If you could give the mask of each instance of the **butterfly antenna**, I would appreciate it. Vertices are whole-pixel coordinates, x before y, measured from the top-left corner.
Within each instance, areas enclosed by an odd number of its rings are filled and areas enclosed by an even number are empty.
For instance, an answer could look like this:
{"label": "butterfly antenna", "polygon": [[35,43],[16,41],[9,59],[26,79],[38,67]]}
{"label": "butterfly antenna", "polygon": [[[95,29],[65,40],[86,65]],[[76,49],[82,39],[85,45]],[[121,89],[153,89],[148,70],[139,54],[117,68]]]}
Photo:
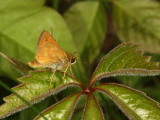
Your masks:
{"label": "butterfly antenna", "polygon": [[[52,34],[54,30],[53,30],[52,26],[50,32],[50,33],[52,37],[53,38],[54,38]],[[55,38],[54,40],[57,42],[57,40]]]}
{"label": "butterfly antenna", "polygon": [[79,60],[77,60],[77,61],[87,65],[91,65],[90,66],[92,65],[88,62],[86,62]]}
{"label": "butterfly antenna", "polygon": [[[78,59],[76,59],[77,61],[87,65],[90,65],[91,67],[91,64],[87,62],[82,61]],[[77,52],[73,52],[74,55],[78,53]]]}

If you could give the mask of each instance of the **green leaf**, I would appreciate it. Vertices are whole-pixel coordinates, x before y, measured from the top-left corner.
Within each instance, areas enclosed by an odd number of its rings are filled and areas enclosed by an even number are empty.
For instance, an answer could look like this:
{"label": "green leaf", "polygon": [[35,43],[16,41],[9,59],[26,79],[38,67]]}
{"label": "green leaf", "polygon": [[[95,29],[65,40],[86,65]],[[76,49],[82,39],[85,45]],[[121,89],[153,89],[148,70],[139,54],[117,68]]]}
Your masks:
{"label": "green leaf", "polygon": [[85,107],[84,110],[83,120],[104,120],[103,112],[102,111],[98,102],[93,94],[89,94],[87,97],[87,102]]}
{"label": "green leaf", "polygon": [[40,1],[34,0],[16,0],[16,2],[11,0],[6,0],[5,2],[1,2],[1,8],[4,9],[7,7],[11,7],[14,8],[15,6],[20,7],[24,6],[22,7],[28,7],[41,6],[45,3],[45,0],[38,0]]}
{"label": "green leaf", "polygon": [[93,61],[98,54],[103,41],[105,37],[107,27],[106,14],[103,5],[100,4],[100,2],[94,1],[87,1],[83,2],[79,2],[73,5],[69,10],[65,12],[64,17],[73,35],[74,39],[75,42],[78,49],[77,49],[79,54],[80,54],[81,59],[85,61],[93,62]]}
{"label": "green leaf", "polygon": [[141,52],[137,50],[137,46],[135,45],[123,43],[123,44],[120,45],[112,50],[112,51],[102,58],[93,75],[91,79],[91,84],[97,80],[102,78],[105,77],[121,75],[134,76],[149,76],[158,75],[160,74],[160,70],[159,63],[157,62],[150,62],[150,56],[142,56],[142,52]]}
{"label": "green leaf", "polygon": [[[62,100],[54,105],[50,107],[41,113],[48,119],[53,120],[67,120],[71,119],[74,109],[76,106],[76,102],[77,104],[78,100],[82,93],[75,93],[75,94],[68,97]],[[38,116],[33,120],[42,120],[44,119],[40,116]]]}
{"label": "green leaf", "polygon": [[[51,31],[52,28],[52,34],[53,36],[61,47],[68,52],[73,52],[77,51],[72,40],[72,36],[63,19],[57,12],[43,5],[44,1],[45,0],[16,0],[16,2],[11,0],[6,0],[8,1],[0,1],[0,23],[4,23],[0,25],[0,51],[6,54],[7,55],[25,62],[28,62],[34,59],[34,53],[36,53],[37,46],[37,42],[40,35],[43,30],[46,30]],[[0,71],[0,75],[5,75],[12,78],[17,78],[16,72],[12,69],[11,68],[5,61],[0,59],[0,63],[1,67]]]}
{"label": "green leaf", "polygon": [[156,53],[160,53],[160,48],[159,50],[160,42],[160,19],[159,21],[160,15],[160,5],[158,1],[154,0],[112,0],[113,6],[113,14],[115,22],[115,29],[120,39],[127,42],[129,41],[137,44],[141,44],[142,49],[143,49],[146,51]]}
{"label": "green leaf", "polygon": [[77,105],[76,103],[76,108],[73,115],[72,114],[72,119],[70,120],[74,120],[81,119],[82,120],[83,113],[86,102],[86,95],[82,95],[78,101]]}
{"label": "green leaf", "polygon": [[128,87],[117,84],[113,84],[112,83],[108,84],[103,84],[95,87],[95,89],[99,91],[107,94],[117,105],[126,115],[127,116],[131,119],[136,120],[159,120],[160,118],[160,108],[159,103],[146,96],[145,94],[139,91],[132,89]]}
{"label": "green leaf", "polygon": [[[32,75],[28,75],[20,78],[17,80],[24,84],[21,84],[11,89],[15,92],[20,96],[22,97],[31,104],[37,103],[37,102],[41,101],[50,95],[59,92],[64,89],[71,86],[81,86],[81,83],[76,79],[72,77],[67,74],[66,73],[64,77],[64,72],[56,71],[58,72],[52,73],[54,72],[49,70],[46,70],[42,71],[33,71],[29,73]],[[0,107],[0,118],[3,118],[30,106],[27,105],[20,99],[15,95],[11,95],[4,98],[5,103],[1,106]]]}
{"label": "green leaf", "polygon": [[[37,113],[39,114],[39,110],[36,108],[32,106],[33,105],[28,102],[22,97],[12,90],[4,83],[1,81],[0,82],[1,87],[2,86],[7,90],[13,93],[25,103],[26,103],[26,105],[30,106],[32,109],[33,110]],[[47,119],[41,114],[39,115],[43,116],[43,117],[45,120]]]}
{"label": "green leaf", "polygon": [[27,74],[29,71],[33,70],[31,67],[21,61],[18,60],[5,55],[4,54],[0,52],[0,56],[1,56],[5,59],[12,65],[20,72],[24,74]]}

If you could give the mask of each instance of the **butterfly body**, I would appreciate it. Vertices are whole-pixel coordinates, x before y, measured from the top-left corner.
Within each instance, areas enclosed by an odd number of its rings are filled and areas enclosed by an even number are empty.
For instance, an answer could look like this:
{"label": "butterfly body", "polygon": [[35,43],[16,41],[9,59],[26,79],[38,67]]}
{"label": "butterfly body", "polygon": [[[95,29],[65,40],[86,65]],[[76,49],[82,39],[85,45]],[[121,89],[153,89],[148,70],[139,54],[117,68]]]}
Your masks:
{"label": "butterfly body", "polygon": [[71,67],[71,64],[75,63],[76,59],[74,55],[66,52],[62,50],[54,39],[47,31],[43,31],[41,34],[41,35],[38,42],[38,48],[37,53],[35,57],[35,60],[32,61],[28,63],[31,67],[49,68],[56,69],[60,70],[60,69],[69,67],[70,65]]}

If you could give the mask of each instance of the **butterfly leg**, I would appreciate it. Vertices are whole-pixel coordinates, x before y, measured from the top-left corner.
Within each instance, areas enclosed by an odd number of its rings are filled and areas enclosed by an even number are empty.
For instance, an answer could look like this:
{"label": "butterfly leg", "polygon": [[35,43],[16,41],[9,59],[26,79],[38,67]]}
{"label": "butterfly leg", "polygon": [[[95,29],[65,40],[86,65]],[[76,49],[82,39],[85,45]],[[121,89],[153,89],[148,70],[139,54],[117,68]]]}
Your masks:
{"label": "butterfly leg", "polygon": [[66,70],[65,68],[63,79],[65,79],[65,75],[69,67],[69,66],[68,64]]}
{"label": "butterfly leg", "polygon": [[50,77],[50,87],[52,87],[52,84],[55,72],[56,72],[56,69],[53,69],[53,73]]}
{"label": "butterfly leg", "polygon": [[73,73],[71,65],[69,65],[71,74],[73,75],[71,76],[74,76]]}
{"label": "butterfly leg", "polygon": [[[53,72],[54,73],[50,76],[51,82],[50,80],[50,85],[52,88],[51,84],[53,81],[54,80],[54,84],[56,82],[53,78],[54,78],[55,73],[58,68],[60,64],[58,64],[53,70],[52,68]],[[54,85],[55,88],[55,84]]]}

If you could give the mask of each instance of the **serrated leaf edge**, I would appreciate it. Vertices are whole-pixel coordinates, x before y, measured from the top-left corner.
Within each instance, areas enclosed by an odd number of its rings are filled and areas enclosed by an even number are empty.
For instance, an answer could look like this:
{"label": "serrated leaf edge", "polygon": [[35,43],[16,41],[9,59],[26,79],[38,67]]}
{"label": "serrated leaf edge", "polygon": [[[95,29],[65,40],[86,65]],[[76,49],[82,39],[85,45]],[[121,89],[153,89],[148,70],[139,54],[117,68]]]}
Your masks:
{"label": "serrated leaf edge", "polygon": [[[35,70],[29,71],[29,75],[26,75],[17,79],[19,80],[23,83],[24,82],[20,80],[24,78],[32,77],[34,73],[48,72],[53,72],[53,70],[51,69],[38,69],[40,70]],[[76,78],[70,74],[67,73],[63,71],[57,70],[55,71],[58,72],[65,74],[65,75],[70,77],[75,80],[79,83],[80,83],[81,86],[83,86],[81,82],[82,81],[80,81]]]}
{"label": "serrated leaf edge", "polygon": [[[67,88],[72,87],[73,85],[73,87],[77,86],[80,87],[79,84],[73,83],[70,83],[63,85],[55,89],[52,89],[36,97],[31,100],[30,101],[26,100],[27,101],[31,104],[35,104],[41,102],[41,101],[46,99],[48,97],[52,95],[55,95],[64,90]],[[21,103],[23,104],[19,106],[12,110],[8,111],[8,113],[2,116],[0,116],[1,119],[9,116],[14,114],[15,113],[16,113],[29,107],[31,106],[29,106],[24,103],[25,104]],[[21,84],[19,85],[14,87],[14,88],[22,86],[26,85],[25,84]],[[8,96],[6,97],[10,97],[14,95],[15,94],[12,94]],[[3,105],[9,103],[7,102],[1,105],[2,107]],[[43,99],[38,99],[41,98]]]}
{"label": "serrated leaf edge", "polygon": [[[122,43],[117,46],[106,54],[107,55],[103,56],[96,68],[92,75],[93,76],[96,72],[99,67],[100,63],[110,54],[116,49],[120,48],[122,45],[128,45],[133,46],[133,45],[132,43],[124,43],[126,42]],[[136,46],[138,45],[134,45],[135,46]]]}
{"label": "serrated leaf edge", "polygon": [[[139,50],[138,46],[139,48],[139,45],[138,44],[134,44],[130,42],[131,43],[124,42],[120,44],[109,52],[109,53],[102,57],[102,58],[96,68],[92,75],[91,79],[90,80],[90,88],[94,83],[94,82],[105,77],[102,77],[103,75],[107,77],[110,77],[109,73],[110,74],[114,74],[112,73],[118,72],[123,70],[127,70],[128,69],[128,70],[132,68],[123,69],[120,69],[115,71],[109,72],[105,74],[97,75],[95,78],[94,75],[99,67],[100,63],[110,54],[116,49],[117,49],[124,45],[127,46],[127,45],[131,47],[134,46],[138,48],[135,50],[135,53],[140,54],[141,59],[142,58],[147,58],[144,60],[148,63],[155,63],[155,65],[159,68],[160,68],[159,64],[160,66],[160,63],[158,62],[153,62],[149,60],[151,60],[151,56],[143,56],[144,52],[144,51]],[[134,68],[136,70],[146,70],[148,69],[144,69]],[[155,70],[155,72],[158,72],[158,70]],[[155,75],[160,75],[160,73],[158,74]],[[150,70],[153,71],[154,73],[154,70]],[[143,75],[146,76],[148,75]]]}
{"label": "serrated leaf edge", "polygon": [[[145,69],[131,68],[127,68],[125,69],[121,69],[114,71],[103,74],[100,75],[95,78],[94,77],[95,81],[93,83],[96,81],[98,81],[102,79],[103,78],[105,78],[113,76],[121,76],[125,75],[130,76],[151,76],[160,75],[160,70],[151,70]],[[142,74],[139,72],[138,71],[139,71],[143,72],[141,71],[146,72],[148,73]],[[134,71],[136,71],[138,72],[136,73],[140,73],[141,74],[134,74]],[[122,74],[121,72],[127,72],[124,74],[125,73]],[[152,73],[154,74],[149,74]]]}
{"label": "serrated leaf edge", "polygon": [[[120,103],[115,102],[117,101],[113,99],[116,99],[112,97],[114,96],[111,95],[112,93],[111,94],[102,88],[96,88],[96,87],[104,85],[114,85],[122,87],[129,89],[133,91],[135,91],[143,95],[144,95],[145,98],[152,101],[153,102],[157,104],[157,108],[158,106],[160,109],[160,103],[159,103],[153,99],[147,96],[146,93],[145,93],[141,91],[139,91],[130,87],[115,83],[107,83],[99,85],[94,88],[94,91],[98,91],[102,93],[107,94],[107,96],[113,100],[114,102],[125,115],[131,119],[135,120],[133,119],[136,119],[129,114],[128,113],[128,112],[123,109],[119,104]],[[133,109],[132,111],[134,112]],[[114,97],[116,97],[115,95]],[[123,102],[122,100],[121,102]]]}

